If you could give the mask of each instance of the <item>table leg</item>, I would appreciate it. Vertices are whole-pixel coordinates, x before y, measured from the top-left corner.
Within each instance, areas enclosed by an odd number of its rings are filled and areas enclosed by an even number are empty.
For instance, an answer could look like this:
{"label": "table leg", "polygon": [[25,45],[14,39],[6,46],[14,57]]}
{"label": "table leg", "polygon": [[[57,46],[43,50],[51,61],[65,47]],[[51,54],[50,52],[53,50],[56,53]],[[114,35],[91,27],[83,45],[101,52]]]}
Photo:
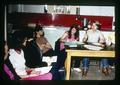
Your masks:
{"label": "table leg", "polygon": [[70,73],[71,61],[71,56],[69,52],[67,54],[67,58],[65,63],[66,73],[66,80],[69,80],[70,78]]}

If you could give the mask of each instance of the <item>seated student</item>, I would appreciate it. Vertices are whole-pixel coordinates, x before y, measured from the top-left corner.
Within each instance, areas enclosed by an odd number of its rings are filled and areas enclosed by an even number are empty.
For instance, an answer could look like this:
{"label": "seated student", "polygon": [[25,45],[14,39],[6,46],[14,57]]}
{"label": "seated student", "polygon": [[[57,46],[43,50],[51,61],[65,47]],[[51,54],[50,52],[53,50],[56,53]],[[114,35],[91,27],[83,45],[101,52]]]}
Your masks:
{"label": "seated student", "polygon": [[45,56],[51,56],[55,55],[55,53],[52,47],[46,38],[45,39],[43,27],[39,25],[36,25],[35,30],[35,40],[37,44],[42,52],[42,55]]}
{"label": "seated student", "polygon": [[[83,41],[85,43],[99,43],[101,46],[102,47],[104,48],[105,46],[105,39],[102,33],[100,33],[102,32],[98,30],[99,28],[99,23],[98,25],[95,21],[92,25],[91,29],[87,30],[84,36]],[[82,62],[83,66],[81,67],[83,67],[82,72],[82,76],[86,76],[89,68],[89,58],[85,57],[87,58],[83,58]],[[108,75],[109,74],[108,69],[108,59],[106,58],[102,58],[101,61],[102,73],[105,73],[103,74]]]}
{"label": "seated student", "polygon": [[[45,37],[44,38],[44,33],[42,27],[38,25],[37,24],[34,31],[34,38],[33,35],[33,34],[31,34],[33,38],[33,40],[29,41],[28,42],[29,36],[26,35],[27,41],[25,46],[23,50],[24,50],[25,55],[26,63],[27,66],[32,68],[47,66],[47,63],[43,62],[42,61],[43,56],[51,56],[49,57],[56,55],[53,49],[52,48],[52,47]],[[28,32],[24,33],[27,34],[27,33]]]}
{"label": "seated student", "polygon": [[9,53],[9,57],[10,61],[13,66],[13,67],[15,70],[15,71],[19,77],[20,76],[22,79],[23,80],[51,80],[52,78],[52,74],[50,73],[43,74],[41,75],[40,71],[37,71],[33,68],[28,68],[26,69],[25,61],[24,54],[23,50],[21,46],[22,46],[22,41],[19,36],[19,32],[17,31],[15,32],[14,33],[12,37],[12,42],[13,40],[12,44],[13,43],[11,47],[10,45]]}
{"label": "seated student", "polygon": [[[65,47],[64,43],[66,42],[70,42],[79,41],[79,29],[77,25],[72,25],[69,30],[65,32],[62,36],[63,37],[59,37],[61,38],[56,42],[56,47],[58,42],[60,44],[60,48],[59,48],[61,52],[60,53],[59,58],[61,58],[57,60],[59,60],[59,64],[62,66],[64,66],[65,60],[66,60],[66,56],[67,56],[65,51]],[[74,66],[74,70],[78,71],[79,72],[82,70],[78,67],[80,67],[80,58],[75,58],[71,61],[75,61]]]}

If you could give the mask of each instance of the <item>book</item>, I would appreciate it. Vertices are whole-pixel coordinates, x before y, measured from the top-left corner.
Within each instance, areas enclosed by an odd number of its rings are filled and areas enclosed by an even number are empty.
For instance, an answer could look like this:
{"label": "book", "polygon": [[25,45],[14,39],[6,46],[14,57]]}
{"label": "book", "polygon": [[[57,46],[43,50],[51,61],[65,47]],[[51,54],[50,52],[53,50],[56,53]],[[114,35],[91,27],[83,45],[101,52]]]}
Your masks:
{"label": "book", "polygon": [[74,41],[70,42],[65,42],[65,45],[68,45],[70,47],[77,47],[77,45],[83,45],[85,43],[78,41]]}

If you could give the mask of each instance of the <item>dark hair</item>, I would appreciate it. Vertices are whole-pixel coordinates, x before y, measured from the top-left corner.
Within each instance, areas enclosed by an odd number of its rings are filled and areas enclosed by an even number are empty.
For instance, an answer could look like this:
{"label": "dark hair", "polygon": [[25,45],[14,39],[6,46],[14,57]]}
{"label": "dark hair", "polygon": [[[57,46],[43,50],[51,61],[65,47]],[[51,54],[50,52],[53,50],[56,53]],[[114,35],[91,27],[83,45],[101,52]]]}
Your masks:
{"label": "dark hair", "polygon": [[9,44],[7,44],[11,47],[9,48],[16,49],[21,49],[22,48],[22,44],[24,39],[22,34],[21,31],[15,31],[12,35],[11,33],[11,37],[9,39]]}
{"label": "dark hair", "polygon": [[44,35],[43,27],[40,25],[36,25],[34,32],[35,32],[35,38],[36,36],[36,32],[41,31],[43,31],[43,37]]}
{"label": "dark hair", "polygon": [[70,28],[70,30],[68,32],[69,37],[67,38],[71,38],[71,32],[74,27],[76,29],[76,33],[73,35],[75,35],[75,39],[79,37],[79,28],[77,24],[73,24]]}
{"label": "dark hair", "polygon": [[40,25],[36,25],[35,30],[35,32],[40,31],[42,30],[43,32],[43,27]]}
{"label": "dark hair", "polygon": [[27,28],[22,30],[21,29],[23,37],[26,38],[27,36],[27,39],[32,38],[33,38],[33,35],[34,29],[29,27],[25,27]]}
{"label": "dark hair", "polygon": [[101,24],[97,24],[96,22],[96,26],[99,28],[96,29],[100,30],[101,28]]}

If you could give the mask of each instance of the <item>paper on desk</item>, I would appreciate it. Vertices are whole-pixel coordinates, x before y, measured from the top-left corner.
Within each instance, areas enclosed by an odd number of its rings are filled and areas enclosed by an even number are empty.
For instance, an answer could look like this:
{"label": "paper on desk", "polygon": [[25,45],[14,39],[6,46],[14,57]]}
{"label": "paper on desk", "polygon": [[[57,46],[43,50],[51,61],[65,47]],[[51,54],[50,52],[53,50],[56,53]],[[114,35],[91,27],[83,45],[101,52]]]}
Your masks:
{"label": "paper on desk", "polygon": [[104,49],[102,47],[90,45],[84,45],[84,47],[90,50],[99,50]]}

